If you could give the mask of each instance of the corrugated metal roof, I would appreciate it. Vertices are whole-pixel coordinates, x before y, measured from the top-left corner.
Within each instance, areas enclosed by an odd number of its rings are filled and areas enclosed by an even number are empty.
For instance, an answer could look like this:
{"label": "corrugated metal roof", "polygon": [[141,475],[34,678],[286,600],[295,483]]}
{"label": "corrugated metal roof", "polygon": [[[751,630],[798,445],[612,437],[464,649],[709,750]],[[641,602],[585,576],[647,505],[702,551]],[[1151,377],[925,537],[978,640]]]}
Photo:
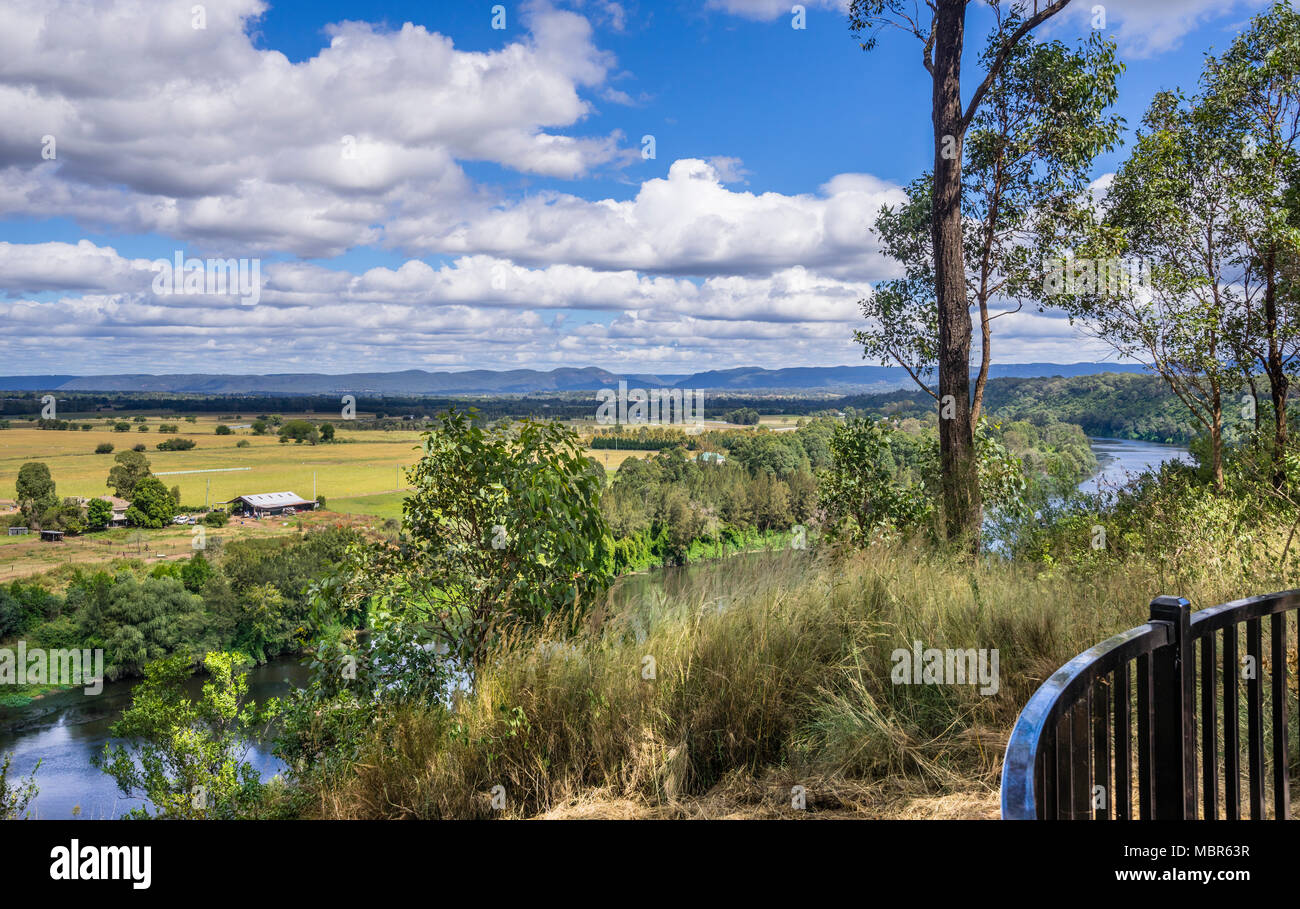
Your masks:
{"label": "corrugated metal roof", "polygon": [[301,504],[314,504],[313,502],[303,499],[293,492],[286,491],[264,494],[243,495],[236,498],[242,500],[255,507],[268,508],[295,506]]}

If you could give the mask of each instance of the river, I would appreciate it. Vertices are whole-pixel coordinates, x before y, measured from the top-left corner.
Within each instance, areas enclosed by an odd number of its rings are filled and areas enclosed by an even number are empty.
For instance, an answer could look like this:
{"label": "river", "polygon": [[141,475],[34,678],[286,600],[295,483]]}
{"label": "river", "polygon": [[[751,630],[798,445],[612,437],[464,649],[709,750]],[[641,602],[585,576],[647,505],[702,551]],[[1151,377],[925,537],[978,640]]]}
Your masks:
{"label": "river", "polygon": [[[78,690],[50,694],[17,711],[0,708],[0,755],[11,751],[10,785],[27,776],[38,761],[37,782],[40,791],[31,809],[34,816],[50,819],[67,819],[79,807],[82,818],[111,819],[141,802],[123,798],[110,777],[90,764],[90,757],[101,752],[109,739],[108,730],[129,704],[132,682],[107,683],[99,696],[90,697]],[[1099,462],[1099,472],[1079,485],[1083,492],[1120,487],[1136,473],[1167,460],[1189,460],[1186,448],[1135,441],[1097,438],[1090,441]],[[672,597],[677,587],[715,566],[705,564],[682,570],[661,571],[624,577],[615,590],[615,602],[626,608],[645,598]],[[271,697],[280,697],[307,680],[308,671],[294,658],[281,658],[249,671],[250,695],[260,703]],[[264,742],[253,747],[248,758],[265,778],[284,769]],[[196,692],[203,680],[197,677],[191,682]]]}
{"label": "river", "polygon": [[1099,462],[1099,470],[1095,475],[1079,485],[1079,490],[1086,493],[1114,490],[1126,484],[1138,473],[1166,461],[1177,460],[1191,463],[1190,455],[1186,447],[1139,441],[1102,438],[1091,438],[1090,442],[1093,451]]}
{"label": "river", "polygon": [[[47,819],[69,819],[79,807],[79,816],[88,819],[113,819],[142,802],[123,797],[111,777],[91,765],[91,757],[101,752],[109,739],[109,729],[130,703],[134,680],[105,683],[102,693],[90,697],[78,689],[49,694],[18,710],[0,708],[0,754],[13,753],[8,778],[11,786],[26,778],[40,760],[35,776],[39,792],[29,809],[32,816]],[[251,669],[248,676],[250,696],[257,702],[284,695],[307,681],[308,671],[296,658],[281,658]],[[246,757],[265,779],[284,769],[265,743],[257,743]],[[195,676],[190,683],[191,692],[197,694],[206,676]]]}

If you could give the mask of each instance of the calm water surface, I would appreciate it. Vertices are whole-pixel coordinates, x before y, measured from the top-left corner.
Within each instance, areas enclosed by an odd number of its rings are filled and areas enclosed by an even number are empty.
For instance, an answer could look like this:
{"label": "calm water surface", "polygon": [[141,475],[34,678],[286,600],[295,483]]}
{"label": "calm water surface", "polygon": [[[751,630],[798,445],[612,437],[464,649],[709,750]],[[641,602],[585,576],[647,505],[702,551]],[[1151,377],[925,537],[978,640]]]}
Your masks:
{"label": "calm water surface", "polygon": [[[34,817],[67,820],[78,806],[82,818],[111,820],[142,801],[123,798],[112,778],[89,764],[92,756],[100,753],[110,738],[108,730],[130,704],[134,680],[106,683],[100,695],[88,696],[80,689],[47,695],[20,709],[0,709],[0,754],[13,753],[8,779],[11,785],[28,776],[39,760],[36,778],[39,793],[29,810]],[[249,670],[250,696],[259,703],[273,697],[281,697],[307,681],[309,671],[294,658],[282,658]],[[246,757],[266,779],[284,769],[282,764],[271,755],[268,743],[256,743]],[[191,680],[192,693],[197,693],[207,676],[197,676]]]}

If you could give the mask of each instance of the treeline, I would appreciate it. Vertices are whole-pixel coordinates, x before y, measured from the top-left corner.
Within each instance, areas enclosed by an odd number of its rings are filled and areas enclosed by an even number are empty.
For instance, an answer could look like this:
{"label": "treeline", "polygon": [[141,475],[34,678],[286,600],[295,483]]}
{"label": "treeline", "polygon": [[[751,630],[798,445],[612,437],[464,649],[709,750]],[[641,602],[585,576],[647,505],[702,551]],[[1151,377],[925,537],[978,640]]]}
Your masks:
{"label": "treeline", "polygon": [[[1086,376],[1035,378],[1010,377],[989,379],[985,393],[985,405],[994,420],[1024,420],[1041,426],[1056,422],[1079,425],[1087,436],[1129,439],[1172,444],[1188,444],[1196,435],[1199,428],[1160,376],[1130,373],[1106,373]],[[919,389],[843,398],[838,406],[847,413],[861,413],[905,419],[932,420],[937,409],[933,397]]]}
{"label": "treeline", "polygon": [[[717,555],[784,537],[784,545],[803,544],[810,529],[815,532],[836,516],[828,498],[884,501],[899,487],[924,492],[937,480],[937,423],[931,413],[928,420],[879,420],[855,415],[846,422],[830,418],[812,419],[790,432],[723,430],[687,437],[691,445],[672,445],[652,456],[624,460],[601,496],[601,509],[615,539],[616,568],[620,571]],[[1015,492],[998,500],[1009,506],[1034,506],[1066,494],[1097,468],[1086,434],[1077,426],[1044,419],[1041,423],[1019,420],[984,424],[981,437],[989,451],[990,475],[1005,474]],[[854,486],[840,485],[831,495],[825,479],[837,462]],[[868,450],[854,443],[854,427],[862,424],[873,443]],[[701,459],[700,450],[722,455],[721,459]],[[874,487],[862,480],[868,472],[877,479]]]}

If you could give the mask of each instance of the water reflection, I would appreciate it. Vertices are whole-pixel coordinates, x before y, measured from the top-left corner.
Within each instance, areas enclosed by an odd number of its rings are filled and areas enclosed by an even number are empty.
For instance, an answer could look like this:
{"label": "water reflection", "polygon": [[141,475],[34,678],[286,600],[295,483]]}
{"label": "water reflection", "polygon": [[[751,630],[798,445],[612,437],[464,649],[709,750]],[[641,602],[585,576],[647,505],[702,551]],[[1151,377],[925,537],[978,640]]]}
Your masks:
{"label": "water reflection", "polygon": [[[36,779],[40,791],[29,810],[35,818],[68,819],[79,806],[81,818],[110,820],[143,803],[139,800],[123,798],[112,778],[91,765],[91,760],[109,740],[109,729],[130,704],[134,680],[108,683],[101,694],[89,697],[80,689],[48,695],[21,709],[0,709],[0,754],[12,752],[9,783],[28,776],[39,761]],[[283,658],[249,670],[249,694],[259,704],[273,697],[281,697],[306,683],[308,672],[295,658]],[[268,743],[256,743],[246,757],[265,779],[285,769],[270,752]],[[190,680],[190,693],[197,695],[206,676],[197,676]]]}

